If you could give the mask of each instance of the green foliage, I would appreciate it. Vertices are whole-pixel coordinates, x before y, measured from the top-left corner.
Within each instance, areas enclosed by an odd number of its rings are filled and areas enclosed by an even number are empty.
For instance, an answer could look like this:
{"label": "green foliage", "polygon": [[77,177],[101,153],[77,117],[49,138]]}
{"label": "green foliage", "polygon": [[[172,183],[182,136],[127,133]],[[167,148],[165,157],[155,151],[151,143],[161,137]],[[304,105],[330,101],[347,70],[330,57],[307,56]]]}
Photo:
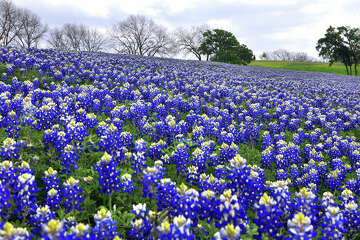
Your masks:
{"label": "green foliage", "polygon": [[317,51],[319,51],[319,56],[329,60],[330,66],[335,62],[341,62],[345,65],[347,74],[352,76],[352,65],[354,65],[354,72],[357,76],[357,67],[360,60],[360,28],[353,28],[346,26],[337,27],[337,28],[330,26],[326,31],[325,36],[319,39],[316,46]]}
{"label": "green foliage", "polygon": [[230,32],[220,29],[216,29],[212,30],[209,30],[203,33],[204,39],[199,49],[201,53],[207,55],[207,61],[211,56],[210,60],[218,62],[222,62],[236,64],[241,64],[245,65],[249,63],[254,57],[253,52],[249,49],[244,44],[240,44],[234,35]]}

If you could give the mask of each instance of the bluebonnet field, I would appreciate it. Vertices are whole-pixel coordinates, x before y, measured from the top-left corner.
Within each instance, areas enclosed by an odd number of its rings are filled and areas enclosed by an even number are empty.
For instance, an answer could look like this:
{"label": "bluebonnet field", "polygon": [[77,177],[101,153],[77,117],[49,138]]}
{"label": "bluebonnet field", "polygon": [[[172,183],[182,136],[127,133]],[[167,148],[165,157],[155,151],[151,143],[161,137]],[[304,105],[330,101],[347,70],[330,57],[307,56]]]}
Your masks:
{"label": "bluebonnet field", "polygon": [[360,224],[359,198],[360,190],[360,79],[330,74],[287,71],[213,63],[105,54],[71,53],[33,49],[26,51],[8,48],[0,50],[1,71],[0,94],[0,222],[0,239],[232,239],[343,239],[359,238]]}

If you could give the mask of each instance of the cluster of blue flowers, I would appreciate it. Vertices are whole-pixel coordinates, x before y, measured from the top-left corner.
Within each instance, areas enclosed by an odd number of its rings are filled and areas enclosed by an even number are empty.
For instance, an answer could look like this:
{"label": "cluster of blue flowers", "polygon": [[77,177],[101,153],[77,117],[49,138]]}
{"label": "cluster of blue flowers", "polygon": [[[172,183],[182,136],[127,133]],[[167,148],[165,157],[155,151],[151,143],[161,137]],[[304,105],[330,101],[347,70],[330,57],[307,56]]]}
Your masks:
{"label": "cluster of blue flowers", "polygon": [[[51,50],[0,48],[0,60],[5,66],[0,80],[0,128],[3,132],[0,143],[0,239],[120,239],[120,228],[131,239],[194,239],[204,236],[215,239],[241,239],[245,237],[283,239],[354,239],[359,237],[360,227],[360,141],[354,136],[360,125],[360,86],[356,78],[326,74],[259,69],[226,64],[139,57],[113,54],[62,52]],[[86,224],[75,221],[75,216],[90,214],[95,218]],[[82,211],[92,204],[104,205],[104,198],[109,200],[108,210],[101,208],[87,209],[90,213]],[[124,226],[115,220],[125,212],[133,217]],[[37,72],[36,78],[21,79],[25,72]],[[117,207],[119,199],[124,199],[129,206]],[[214,229],[214,236],[209,236],[209,229]]]}

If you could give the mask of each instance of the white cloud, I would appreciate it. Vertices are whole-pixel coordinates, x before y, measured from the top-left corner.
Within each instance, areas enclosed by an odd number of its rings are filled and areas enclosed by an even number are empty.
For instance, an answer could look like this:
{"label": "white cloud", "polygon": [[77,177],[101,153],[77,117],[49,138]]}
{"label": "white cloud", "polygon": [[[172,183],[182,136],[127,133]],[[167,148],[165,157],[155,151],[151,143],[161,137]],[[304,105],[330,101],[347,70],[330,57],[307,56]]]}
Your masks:
{"label": "white cloud", "polygon": [[296,3],[300,1],[294,0],[278,0],[274,1],[264,0],[220,0],[219,2],[235,4],[240,4],[257,5],[264,6],[270,5],[274,6],[275,5],[285,6],[297,4]]}
{"label": "white cloud", "polygon": [[229,31],[233,31],[234,29],[234,28],[233,24],[230,19],[211,19],[207,21],[207,24],[212,28],[220,28]]}
{"label": "white cloud", "polygon": [[[62,24],[66,22],[86,20],[89,24],[95,24],[99,27],[107,27],[115,21],[125,18],[129,14],[141,14],[151,17],[155,22],[173,30],[179,26],[183,26],[185,21],[188,25],[206,23],[215,28],[221,28],[233,32],[240,42],[246,44],[256,52],[266,50],[274,50],[280,47],[295,51],[305,51],[312,55],[317,55],[315,48],[316,42],[325,32],[329,25],[337,26],[344,25],[357,26],[360,21],[360,0],[235,0],[150,0],[13,0],[16,5],[30,9],[44,9],[55,14],[58,8],[61,13],[69,9],[73,16],[61,15],[61,19],[54,20],[44,19],[44,22],[52,22],[52,24]],[[49,14],[45,16],[49,18]],[[101,24],[97,23],[101,20]]]}

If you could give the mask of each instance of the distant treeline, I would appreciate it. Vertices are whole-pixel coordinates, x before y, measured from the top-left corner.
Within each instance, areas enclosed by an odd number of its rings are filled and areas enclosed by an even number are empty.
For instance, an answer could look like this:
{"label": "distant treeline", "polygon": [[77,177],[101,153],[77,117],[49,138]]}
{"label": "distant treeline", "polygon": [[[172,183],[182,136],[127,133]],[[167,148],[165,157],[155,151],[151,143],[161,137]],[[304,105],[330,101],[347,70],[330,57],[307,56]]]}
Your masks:
{"label": "distant treeline", "polygon": [[[222,29],[212,29],[207,25],[202,25],[178,28],[174,32],[170,32],[164,27],[156,23],[150,18],[140,15],[130,15],[114,23],[107,29],[103,31],[81,24],[66,23],[59,27],[50,29],[46,24],[42,22],[39,16],[27,9],[19,8],[9,0],[0,0],[0,46],[5,47],[38,48],[40,42],[45,42],[49,48],[64,51],[84,51],[88,52],[111,51],[126,54],[146,56],[160,56],[191,55],[199,60],[205,59],[212,61],[246,65],[256,58],[253,53],[245,44],[240,44],[234,34]],[[330,65],[336,62],[341,62],[345,65],[347,73],[357,75],[360,58],[360,32],[359,28],[342,27],[334,28],[330,26],[327,30],[325,36],[318,41],[316,48],[319,52],[319,56],[328,61]],[[259,59],[298,62],[310,62],[315,60],[303,52],[292,52],[282,49],[273,51],[263,52]]]}
{"label": "distant treeline", "polygon": [[0,45],[4,47],[8,46],[26,48],[35,48],[39,47],[39,43],[46,43],[48,47],[63,51],[85,51],[89,52],[108,51],[115,51],[119,53],[146,56],[172,56],[180,54],[186,55],[190,54],[200,60],[204,57],[208,60],[239,64],[248,64],[254,57],[253,53],[245,44],[240,44],[234,35],[227,31],[220,29],[211,29],[206,25],[193,26],[186,28],[179,28],[173,32],[169,32],[166,28],[156,23],[150,18],[140,15],[131,15],[117,22],[113,23],[111,27],[102,32],[97,29],[81,24],[66,23],[62,26],[51,29],[34,13],[27,9],[23,9],[18,7],[9,0],[0,0]]}
{"label": "distant treeline", "polygon": [[312,57],[308,56],[308,54],[304,52],[293,52],[283,49],[278,49],[278,50],[266,52],[263,52],[260,56],[260,60],[270,60],[277,61],[296,62],[312,62],[317,60]]}

